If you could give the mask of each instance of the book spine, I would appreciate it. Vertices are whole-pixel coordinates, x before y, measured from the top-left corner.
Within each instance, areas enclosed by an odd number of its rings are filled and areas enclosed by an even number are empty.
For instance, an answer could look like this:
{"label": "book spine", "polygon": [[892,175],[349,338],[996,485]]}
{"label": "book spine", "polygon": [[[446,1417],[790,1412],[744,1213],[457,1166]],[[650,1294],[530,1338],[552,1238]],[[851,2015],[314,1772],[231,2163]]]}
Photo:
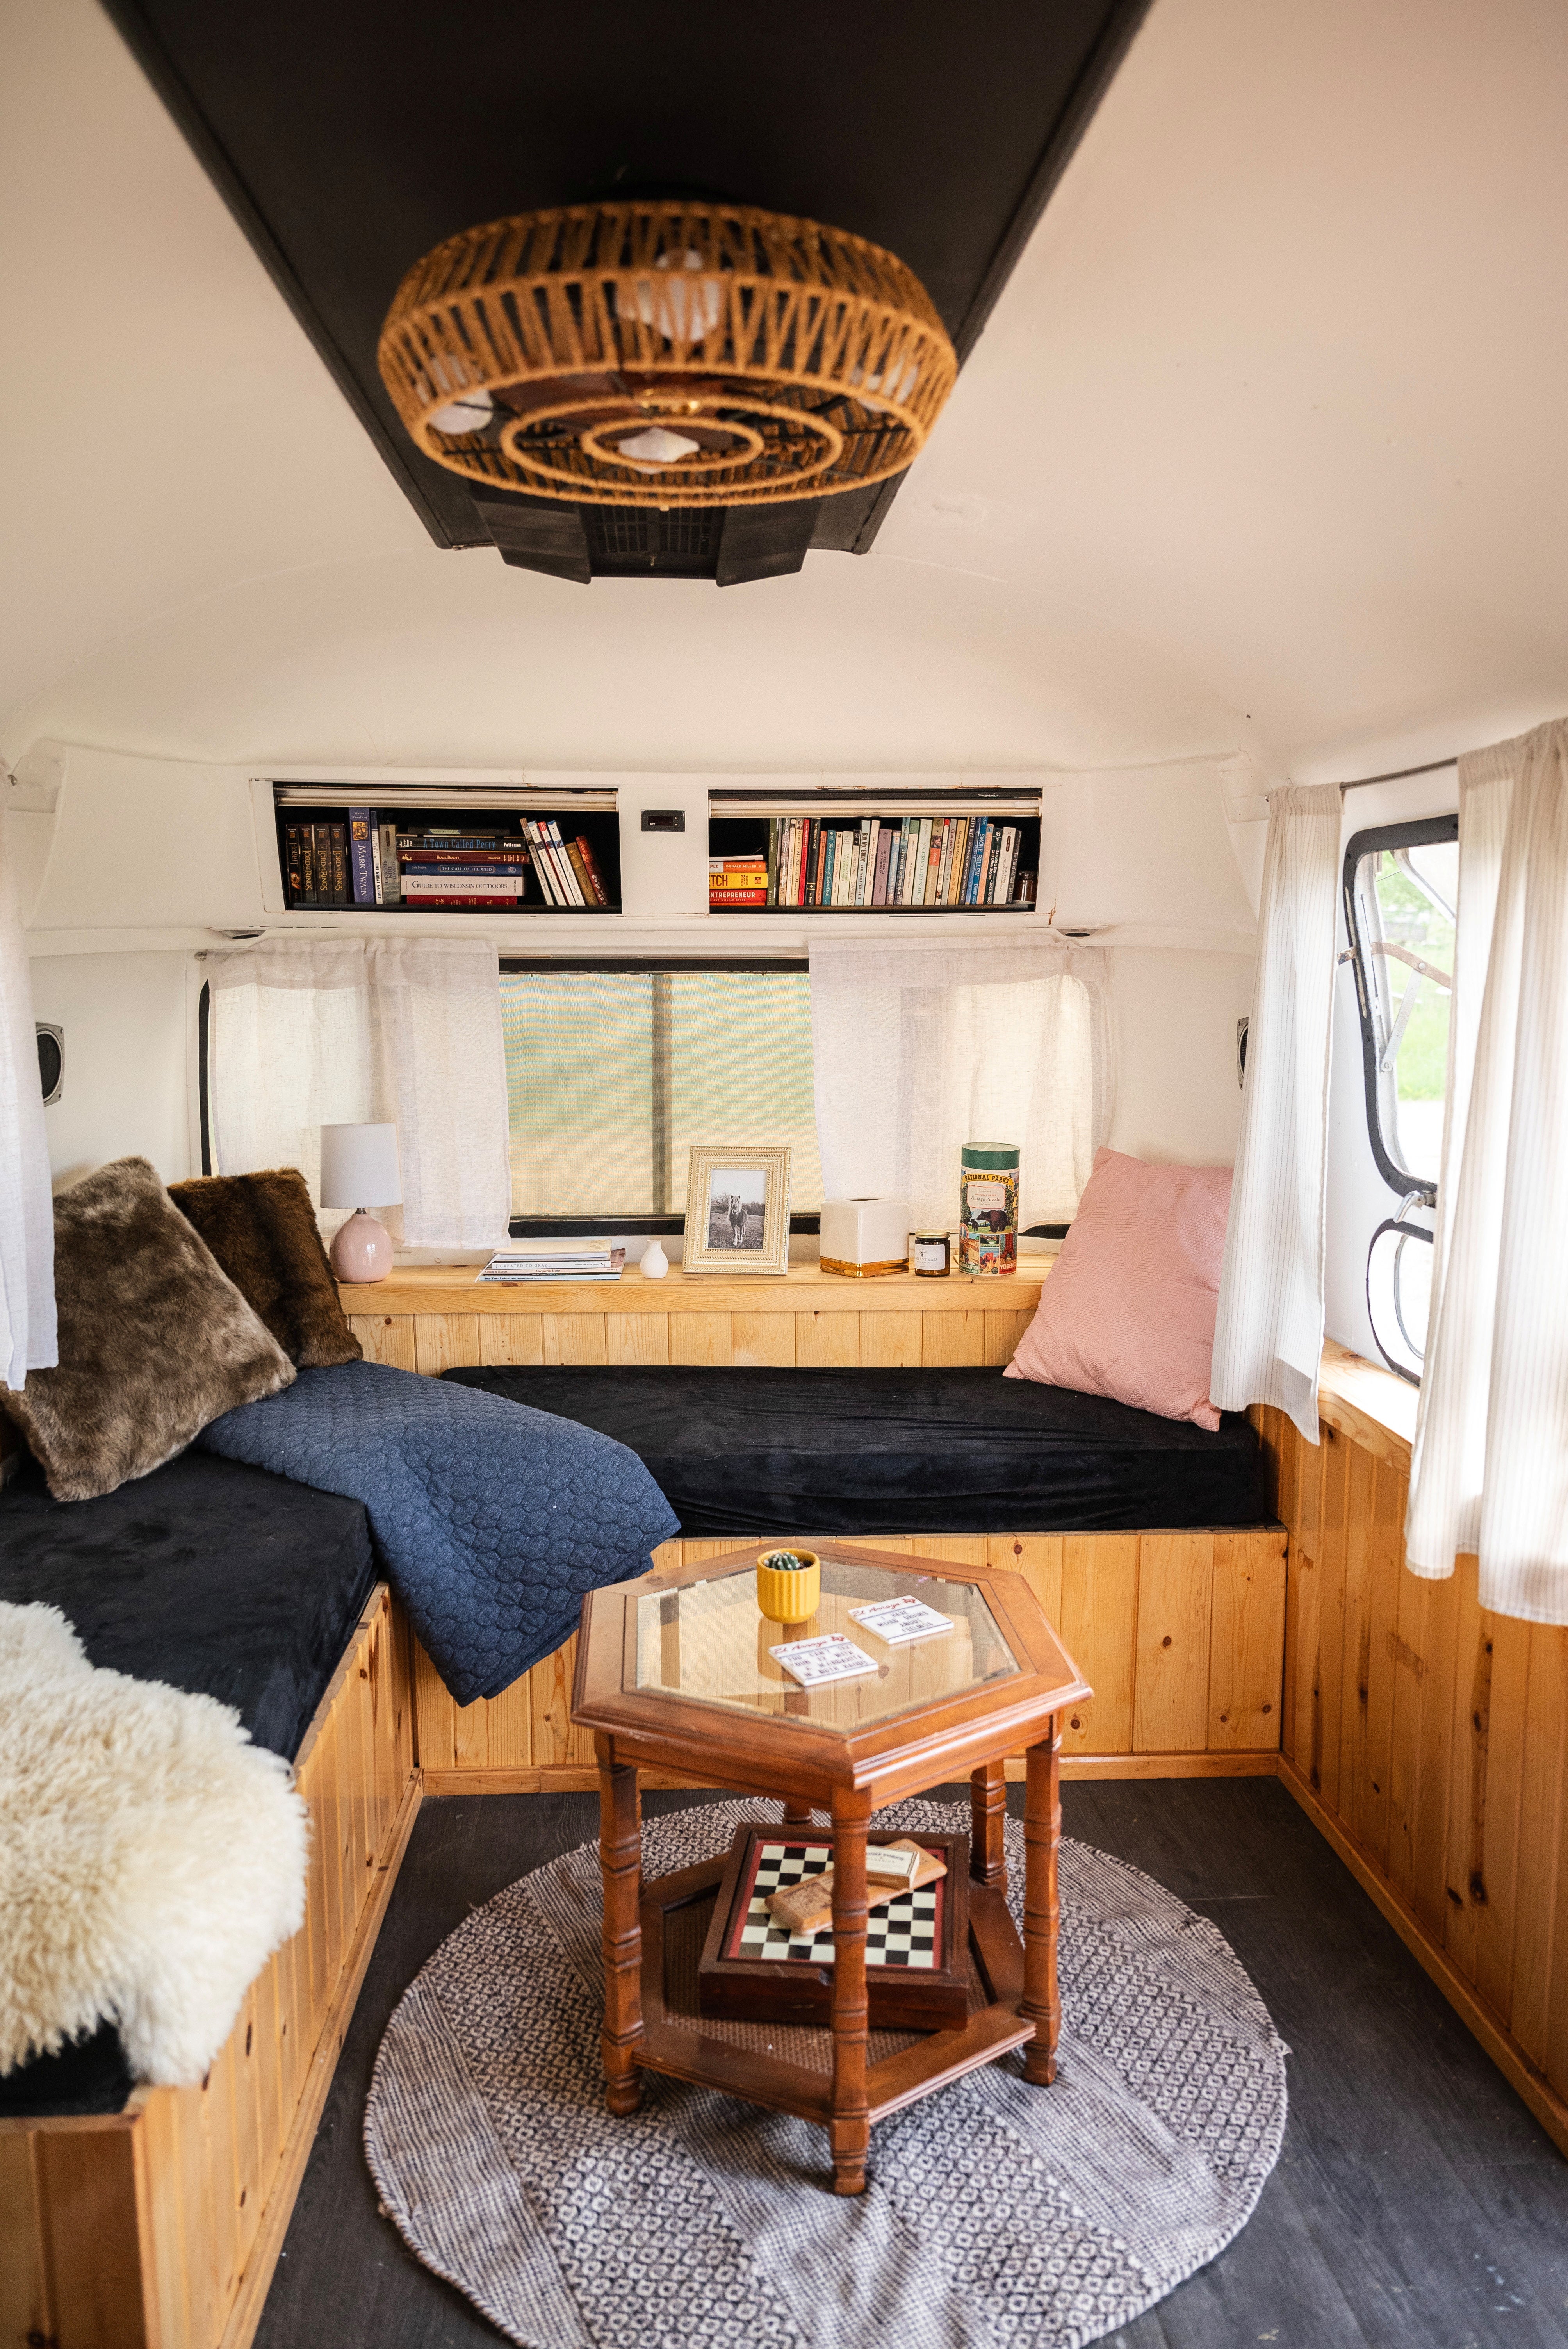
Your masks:
{"label": "book spine", "polygon": [[975,889],[979,879],[979,862],[982,849],[985,843],[985,818],[982,814],[978,822],[969,824],[969,854],[965,859],[965,905],[975,905]]}
{"label": "book spine", "polygon": [[918,831],[918,818],[904,819],[901,844],[898,904],[903,908],[909,905],[913,875],[914,847]]}
{"label": "book spine", "polygon": [[557,854],[558,865],[565,885],[566,902],[570,905],[585,908],[587,901],[577,882],[558,823],[553,819],[545,819],[549,836]]}
{"label": "book spine", "polygon": [[374,895],[374,903],[378,906],[384,904],[384,888],[381,828],[373,816],[369,830],[369,842]]}
{"label": "book spine", "polygon": [[824,908],[830,908],[834,903],[834,885],[836,874],[838,833],[836,828],[824,824],[824,849],[821,904]]}
{"label": "book spine", "polygon": [[443,894],[434,896],[424,896],[406,901],[418,905],[420,910],[427,912],[443,912],[456,910],[492,910],[500,912],[515,911],[519,901],[516,895],[498,896],[490,895],[455,895]]}
{"label": "book spine", "polygon": [[372,812],[367,808],[350,808],[348,818],[348,830],[350,854],[350,873],[353,902],[356,905],[375,905],[376,899],[374,867],[371,848]]}
{"label": "book spine", "polygon": [[588,876],[590,885],[600,909],[609,911],[611,903],[606,885],[591,842],[585,835],[579,835],[576,843]]}
{"label": "book spine", "polygon": [[855,901],[857,907],[864,907],[869,901],[871,882],[874,875],[873,821],[868,818],[862,821],[857,850]]}
{"label": "book spine", "polygon": [[843,880],[838,894],[840,905],[846,910],[854,910],[860,833],[858,825],[842,831],[840,844],[843,864]]}
{"label": "book spine", "polygon": [[823,819],[813,819],[812,825],[815,840],[813,868],[813,884],[810,903],[819,909],[826,904],[825,891],[828,870],[830,828]]}
{"label": "book spine", "polygon": [[387,822],[379,825],[383,902],[389,905],[400,903],[401,896],[397,843],[396,823]]}
{"label": "book spine", "polygon": [[995,878],[995,866],[999,840],[999,829],[994,824],[989,824],[982,854],[976,893],[976,904],[983,906],[990,905]]}
{"label": "book spine", "polygon": [[558,906],[561,901],[552,865],[537,820],[523,818],[523,830],[531,848],[535,869],[546,904],[552,908]]}
{"label": "book spine", "polygon": [[334,823],[332,829],[332,882],[335,905],[346,905],[354,902],[351,877],[349,848],[349,828],[346,820]]}
{"label": "book spine", "polygon": [[954,819],[944,818],[938,883],[937,903],[944,905],[948,902],[951,865],[955,829]]}
{"label": "book spine", "polygon": [[888,870],[893,835],[892,822],[880,825],[873,884],[872,904],[877,906],[885,906],[887,900]]}
{"label": "book spine", "polygon": [[915,870],[911,903],[919,907],[926,903],[933,819],[924,816],[920,822],[915,854]]}
{"label": "book spine", "polygon": [[304,903],[303,871],[300,841],[301,826],[297,823],[287,823],[284,832],[284,849],[286,905],[292,907]]}
{"label": "book spine", "polygon": [[953,854],[948,862],[948,905],[958,905],[965,879],[965,857],[969,852],[969,816],[956,815],[953,819]]}
{"label": "book spine", "polygon": [[399,861],[406,869],[455,867],[465,869],[490,869],[522,868],[529,861],[526,850],[521,843],[505,850],[406,850],[400,853]]}
{"label": "book spine", "polygon": [[1001,862],[996,892],[996,902],[1005,907],[1010,901],[1013,877],[1016,867],[1018,834],[1018,827],[1010,825],[1005,828]]}
{"label": "book spine", "polygon": [[780,839],[781,823],[779,818],[769,818],[767,856],[766,860],[768,875],[766,901],[769,907],[775,907],[779,900]]}
{"label": "book spine", "polygon": [[576,843],[575,839],[564,843],[573,879],[584,909],[596,909],[597,903]]}
{"label": "book spine", "polygon": [[924,905],[934,905],[938,901],[938,883],[940,869],[943,825],[941,820],[934,819],[931,829],[931,838],[927,853]]}
{"label": "book spine", "polygon": [[395,824],[389,823],[384,828],[393,833],[392,845],[400,852],[449,853],[507,853],[517,845],[512,835],[500,833],[462,834],[456,832],[426,831],[418,833],[397,833]]}
{"label": "book spine", "polygon": [[522,895],[524,888],[523,877],[447,874],[438,875],[405,876],[405,902],[414,902],[433,897],[447,898],[482,894],[502,900],[515,900]]}

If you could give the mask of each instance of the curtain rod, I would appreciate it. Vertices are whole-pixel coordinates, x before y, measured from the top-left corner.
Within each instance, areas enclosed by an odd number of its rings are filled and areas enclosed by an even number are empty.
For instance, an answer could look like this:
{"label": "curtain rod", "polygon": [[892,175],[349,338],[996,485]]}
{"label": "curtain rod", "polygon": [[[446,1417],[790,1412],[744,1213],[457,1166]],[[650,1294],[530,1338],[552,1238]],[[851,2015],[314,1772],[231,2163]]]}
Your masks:
{"label": "curtain rod", "polygon": [[1446,769],[1458,764],[1458,754],[1453,757],[1442,759],[1409,768],[1371,777],[1341,782],[1338,787],[1342,794],[1350,790],[1415,777]]}

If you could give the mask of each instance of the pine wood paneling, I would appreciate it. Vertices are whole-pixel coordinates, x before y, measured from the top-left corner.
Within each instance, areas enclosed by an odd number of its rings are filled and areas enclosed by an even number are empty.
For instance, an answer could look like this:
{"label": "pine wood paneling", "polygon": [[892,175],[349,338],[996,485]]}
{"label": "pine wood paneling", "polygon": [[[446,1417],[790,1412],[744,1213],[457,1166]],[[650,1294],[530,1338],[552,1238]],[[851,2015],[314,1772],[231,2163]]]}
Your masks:
{"label": "pine wood paneling", "polygon": [[479,1319],[472,1313],[420,1314],[414,1317],[416,1371],[427,1375],[438,1375],[449,1368],[476,1364],[480,1361]]}
{"label": "pine wood paneling", "polygon": [[856,1310],[831,1311],[816,1310],[796,1314],[795,1362],[799,1368],[859,1367],[861,1314]]}
{"label": "pine wood paneling", "polygon": [[734,1312],[731,1318],[731,1359],[737,1366],[794,1367],[796,1357],[797,1316],[792,1312],[749,1310]]}
{"label": "pine wood paneling", "polygon": [[416,1369],[414,1316],[349,1314],[349,1329],[359,1338],[366,1359],[411,1371]]}
{"label": "pine wood paneling", "polygon": [[603,1365],[606,1361],[605,1316],[602,1313],[547,1313],[543,1315],[543,1355],[546,1365]]}
{"label": "pine wood paneling", "polygon": [[669,1315],[669,1359],[672,1363],[688,1366],[727,1366],[732,1359],[731,1317],[728,1313],[691,1311]]}
{"label": "pine wood paneling", "polygon": [[1095,1692],[1091,1700],[1075,1708],[1063,1727],[1063,1753],[1127,1753],[1131,1751],[1138,1582],[1139,1537],[1068,1535],[1063,1538],[1061,1613],[1056,1623],[1067,1650]]}
{"label": "pine wood paneling", "polygon": [[922,1313],[922,1366],[981,1366],[985,1358],[985,1313],[978,1309],[958,1311],[932,1309]]}
{"label": "pine wood paneling", "polygon": [[544,1361],[543,1340],[543,1316],[540,1313],[511,1313],[503,1315],[487,1314],[480,1317],[480,1361],[490,1366],[542,1366]]}
{"label": "pine wood paneling", "polygon": [[1277,1744],[1280,1733],[1286,1566],[1284,1533],[1275,1532],[1214,1535],[1205,1748],[1211,1752],[1264,1748]]}
{"label": "pine wood paneling", "polygon": [[615,1313],[605,1317],[605,1361],[613,1364],[668,1364],[670,1358],[670,1318],[666,1313]]}
{"label": "pine wood paneling", "polygon": [[1368,1418],[1387,1385],[1369,1365],[1336,1364],[1332,1392],[1326,1360],[1324,1443],[1314,1448],[1278,1413],[1261,1416],[1288,1532],[1284,1777],[1566,2152],[1568,2137],[1568,1630],[1487,1616],[1478,1605],[1475,1559],[1462,1557],[1448,1579],[1419,1578],[1406,1566],[1401,1535],[1408,1501],[1409,1399],[1401,1393],[1372,1443]]}
{"label": "pine wood paneling", "polygon": [[905,1310],[862,1310],[860,1317],[860,1356],[861,1367],[919,1367],[921,1361],[922,1323],[920,1314]]}
{"label": "pine wood paneling", "polygon": [[985,1310],[984,1320],[983,1359],[987,1365],[1004,1367],[1011,1361],[1018,1342],[1034,1319],[1032,1310]]}
{"label": "pine wood paneling", "polygon": [[1140,1537],[1137,1611],[1133,1748],[1141,1751],[1202,1751],[1206,1744],[1211,1669],[1210,1635],[1213,1568],[1213,1537],[1206,1533],[1146,1534]]}

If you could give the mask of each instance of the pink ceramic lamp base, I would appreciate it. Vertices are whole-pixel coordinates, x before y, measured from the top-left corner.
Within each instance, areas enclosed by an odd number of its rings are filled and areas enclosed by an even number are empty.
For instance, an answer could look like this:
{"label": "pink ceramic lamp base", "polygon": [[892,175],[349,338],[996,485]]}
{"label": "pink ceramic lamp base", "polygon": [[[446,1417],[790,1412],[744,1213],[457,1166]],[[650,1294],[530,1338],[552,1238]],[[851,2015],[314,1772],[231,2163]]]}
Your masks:
{"label": "pink ceramic lamp base", "polygon": [[329,1262],[339,1281],[363,1285],[385,1280],[393,1269],[394,1246],[390,1236],[383,1225],[360,1208],[341,1226],[332,1241]]}

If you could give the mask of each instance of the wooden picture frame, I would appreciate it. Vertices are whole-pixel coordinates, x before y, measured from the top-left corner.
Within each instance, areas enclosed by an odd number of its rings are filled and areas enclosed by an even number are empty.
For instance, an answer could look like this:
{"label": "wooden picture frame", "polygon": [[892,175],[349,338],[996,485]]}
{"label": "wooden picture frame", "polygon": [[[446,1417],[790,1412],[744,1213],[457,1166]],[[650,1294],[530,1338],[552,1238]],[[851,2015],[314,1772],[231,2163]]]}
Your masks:
{"label": "wooden picture frame", "polygon": [[782,1276],[789,1261],[790,1150],[789,1145],[724,1144],[693,1146],[690,1151],[682,1269],[687,1274],[716,1273],[726,1277]]}

